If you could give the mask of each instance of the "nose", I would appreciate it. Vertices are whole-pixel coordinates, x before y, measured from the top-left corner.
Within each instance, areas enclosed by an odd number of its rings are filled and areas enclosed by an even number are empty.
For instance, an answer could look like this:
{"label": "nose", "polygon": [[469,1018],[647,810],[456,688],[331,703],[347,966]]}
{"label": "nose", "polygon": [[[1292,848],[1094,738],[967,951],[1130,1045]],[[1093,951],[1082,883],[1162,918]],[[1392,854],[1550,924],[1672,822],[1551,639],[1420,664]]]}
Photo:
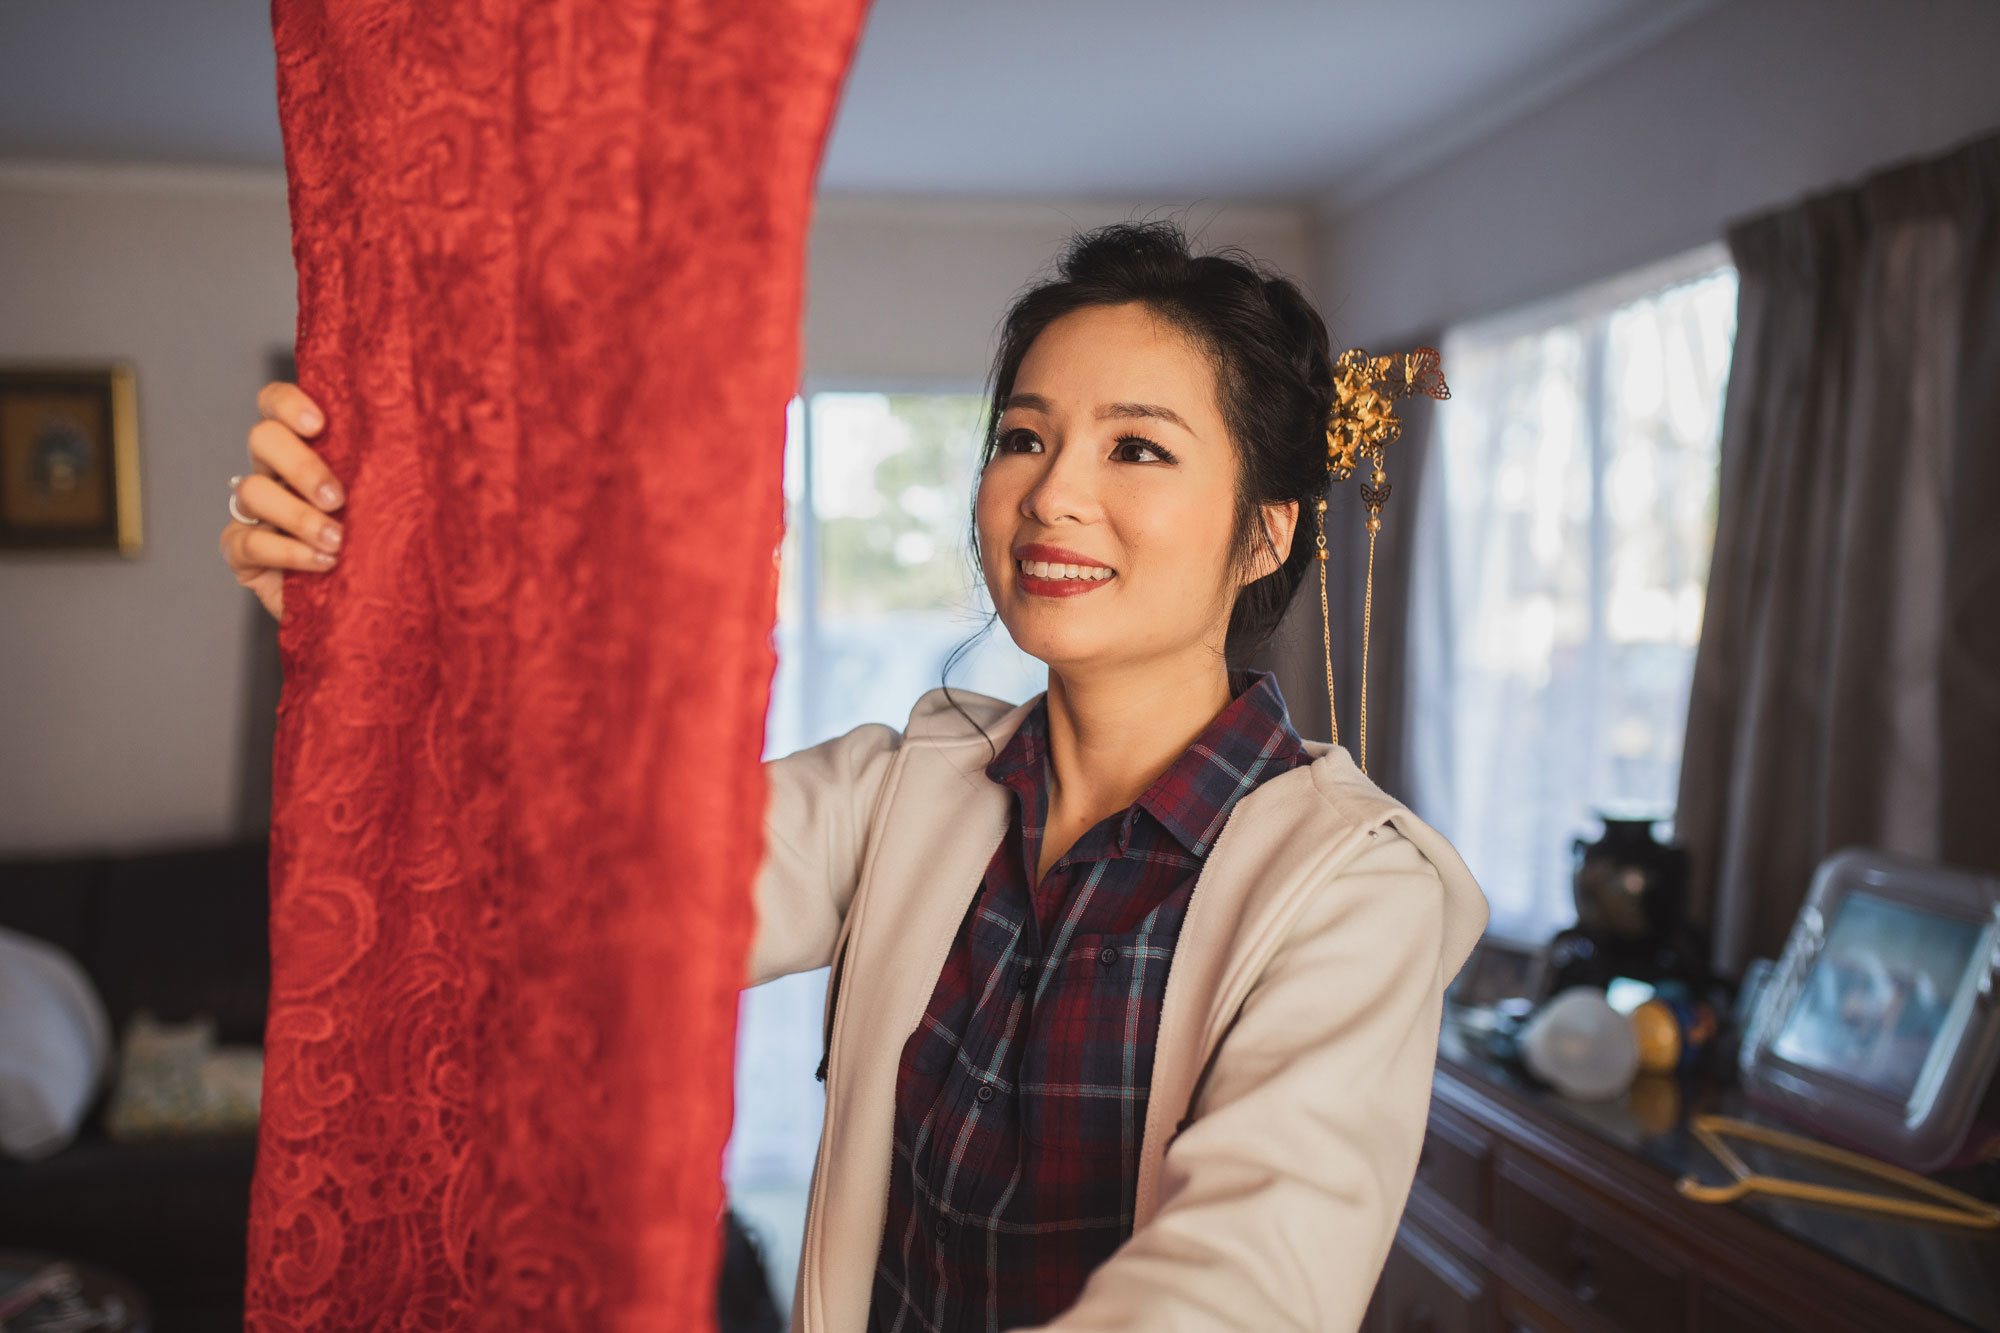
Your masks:
{"label": "nose", "polygon": [[1056,440],[1043,456],[1044,461],[1039,476],[1022,497],[1021,514],[1046,526],[1054,526],[1061,522],[1082,523],[1092,521],[1098,514],[1097,478],[1088,449]]}

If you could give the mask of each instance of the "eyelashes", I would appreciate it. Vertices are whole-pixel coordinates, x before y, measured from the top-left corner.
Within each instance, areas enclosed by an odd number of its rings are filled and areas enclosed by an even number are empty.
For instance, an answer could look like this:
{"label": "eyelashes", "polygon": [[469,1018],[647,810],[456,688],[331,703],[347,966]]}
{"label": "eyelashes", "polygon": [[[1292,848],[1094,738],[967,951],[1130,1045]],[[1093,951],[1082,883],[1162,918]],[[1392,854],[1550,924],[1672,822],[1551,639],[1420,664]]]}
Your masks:
{"label": "eyelashes", "polygon": [[[1118,437],[1111,456],[1118,461],[1133,463],[1159,462],[1173,465],[1179,461],[1172,453],[1152,439],[1135,433],[1127,433]],[[1039,446],[1041,442],[1034,432],[1026,428],[1018,427],[1000,433],[996,446],[996,454],[1030,452],[1030,446]],[[1132,456],[1136,453],[1151,454],[1151,458]]]}
{"label": "eyelashes", "polygon": [[[1136,449],[1149,452],[1162,462],[1171,464],[1177,461],[1173,455],[1163,447],[1145,436],[1134,434],[1119,436],[1116,453],[1122,453],[1129,449]],[[1130,462],[1144,462],[1149,460],[1128,457],[1120,460]]]}

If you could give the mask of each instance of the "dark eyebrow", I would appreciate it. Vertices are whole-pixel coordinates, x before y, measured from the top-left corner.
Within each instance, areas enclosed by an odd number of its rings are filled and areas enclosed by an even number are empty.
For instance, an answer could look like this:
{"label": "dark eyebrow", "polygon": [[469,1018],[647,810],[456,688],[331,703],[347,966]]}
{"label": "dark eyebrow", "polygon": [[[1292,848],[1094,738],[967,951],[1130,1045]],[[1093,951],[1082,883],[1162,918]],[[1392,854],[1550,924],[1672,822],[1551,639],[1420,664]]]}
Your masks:
{"label": "dark eyebrow", "polygon": [[[1191,435],[1196,434],[1177,413],[1164,406],[1132,402],[1119,402],[1100,406],[1095,415],[1098,420],[1119,419],[1158,419],[1172,423]],[[1044,397],[1031,393],[1016,393],[1008,396],[1001,403],[1001,411],[1020,409],[1049,413],[1051,408]]]}
{"label": "dark eyebrow", "polygon": [[1096,413],[1097,419],[1152,418],[1167,421],[1193,436],[1193,431],[1180,416],[1167,407],[1143,403],[1121,402],[1101,406]]}

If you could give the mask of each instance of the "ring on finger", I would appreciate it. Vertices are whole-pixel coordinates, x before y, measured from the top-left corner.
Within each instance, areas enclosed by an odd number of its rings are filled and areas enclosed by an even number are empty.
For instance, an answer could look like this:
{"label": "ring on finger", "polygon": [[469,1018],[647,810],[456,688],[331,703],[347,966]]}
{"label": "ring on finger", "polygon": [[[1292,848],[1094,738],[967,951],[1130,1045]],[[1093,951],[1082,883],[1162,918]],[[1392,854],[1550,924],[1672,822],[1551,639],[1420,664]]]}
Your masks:
{"label": "ring on finger", "polygon": [[228,502],[228,509],[231,516],[235,521],[251,526],[260,526],[260,520],[243,512],[239,507],[238,487],[245,478],[242,474],[229,478],[230,495]]}

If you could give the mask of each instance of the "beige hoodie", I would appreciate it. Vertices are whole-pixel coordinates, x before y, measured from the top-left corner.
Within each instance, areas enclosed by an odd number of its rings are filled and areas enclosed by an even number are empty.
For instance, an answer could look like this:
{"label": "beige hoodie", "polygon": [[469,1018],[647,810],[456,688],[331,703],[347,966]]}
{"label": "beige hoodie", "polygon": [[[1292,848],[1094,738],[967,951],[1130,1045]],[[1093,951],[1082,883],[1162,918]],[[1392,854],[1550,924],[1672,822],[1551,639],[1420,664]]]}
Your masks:
{"label": "beige hoodie", "polygon": [[[1133,1236],[1091,1275],[1075,1305],[1045,1329],[1349,1333],[1358,1327],[1391,1244],[1414,1174],[1426,1123],[1443,993],[1488,922],[1486,899],[1449,843],[1362,775],[1344,748],[1306,741],[1313,763],[1269,780],[1238,802],[1199,874],[1164,994],[1140,1163]],[[813,1181],[793,1314],[794,1333],[863,1333],[886,1208],[898,1054],[924,1011],[955,935],[1010,816],[1007,789],[985,777],[990,743],[935,689],[917,702],[904,733],[875,723],[764,766],[770,789],[750,982],[826,965],[841,951],[822,1137]],[[952,691],[998,747],[1033,707]]]}

